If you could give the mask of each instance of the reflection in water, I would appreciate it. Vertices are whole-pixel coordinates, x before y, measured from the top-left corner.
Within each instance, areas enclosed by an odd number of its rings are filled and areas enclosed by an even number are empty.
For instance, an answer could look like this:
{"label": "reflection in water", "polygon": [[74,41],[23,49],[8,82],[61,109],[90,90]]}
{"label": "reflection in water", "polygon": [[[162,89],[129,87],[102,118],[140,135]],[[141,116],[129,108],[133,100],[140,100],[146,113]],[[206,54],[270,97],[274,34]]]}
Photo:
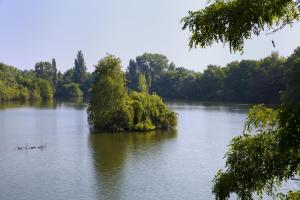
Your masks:
{"label": "reflection in water", "polygon": [[[205,199],[215,199],[211,193],[212,181],[218,169],[225,167],[223,157],[232,138],[242,132],[247,106],[234,104],[230,105],[213,103],[209,104],[197,103],[193,104],[185,103],[168,103],[178,114],[178,124],[177,131],[166,132],[89,134],[85,105],[81,100],[71,102],[54,101],[50,102],[27,102],[23,104],[19,102],[0,104],[0,199],[11,200],[21,199],[40,200],[63,200],[67,199],[92,200],[153,200],[160,199],[164,200],[185,199],[192,200]],[[17,151],[13,149],[19,145],[38,145],[47,141],[47,148],[43,151]],[[295,184],[290,184],[288,190],[299,186]]]}
{"label": "reflection in water", "polygon": [[49,100],[45,101],[14,101],[2,103],[0,103],[0,109],[4,109],[21,108],[27,108],[25,107],[44,109],[44,108],[51,109],[55,109],[56,107],[56,102],[53,100]]}
{"label": "reflection in water", "polygon": [[67,101],[61,100],[47,100],[41,101],[43,100],[27,101],[13,101],[2,103],[0,101],[0,110],[8,109],[23,108],[27,108],[46,109],[56,109],[58,105],[59,106],[69,107],[73,109],[75,109],[73,108],[80,110],[84,108],[86,106],[83,100],[83,98],[73,98]]}
{"label": "reflection in water", "polygon": [[[164,141],[168,139],[176,138],[177,134],[176,129],[171,131],[159,131],[143,133],[110,133],[90,134],[89,138],[89,142],[93,152],[94,163],[97,176],[96,178],[99,186],[98,195],[101,199],[121,199],[122,190],[123,182],[124,170],[128,156],[134,154],[133,152],[143,152],[147,151],[149,153],[154,150],[159,151]],[[140,153],[136,156],[142,156]]]}
{"label": "reflection in water", "polygon": [[169,101],[171,102],[167,102],[167,105],[172,108],[176,110],[198,110],[217,111],[217,112],[222,111],[236,113],[244,113],[248,111],[252,106],[251,104],[238,104],[226,102],[225,103],[223,102],[191,102],[187,103],[183,101]]}
{"label": "reflection in water", "polygon": [[68,100],[68,101],[63,100],[65,99],[56,100],[56,101],[59,106],[64,105],[66,107],[74,108],[78,110],[81,110],[86,107],[85,100],[81,97],[74,98],[76,97],[69,99]]}
{"label": "reflection in water", "polygon": [[[211,193],[212,181],[217,170],[224,167],[224,163],[222,159],[232,137],[239,135],[242,131],[247,106],[241,105],[212,104],[196,103],[191,105],[187,103],[167,103],[178,115],[178,132],[121,133],[91,134],[88,129],[86,105],[81,99],[70,102],[61,101],[13,103],[0,104],[0,199],[10,200],[21,199],[38,200],[42,199],[49,200],[81,199],[88,200],[106,199],[110,200],[146,200],[161,199],[165,200],[182,199],[194,200],[199,199],[214,199]],[[48,143],[46,151],[15,151],[14,148],[19,145],[38,145],[44,142]]]}

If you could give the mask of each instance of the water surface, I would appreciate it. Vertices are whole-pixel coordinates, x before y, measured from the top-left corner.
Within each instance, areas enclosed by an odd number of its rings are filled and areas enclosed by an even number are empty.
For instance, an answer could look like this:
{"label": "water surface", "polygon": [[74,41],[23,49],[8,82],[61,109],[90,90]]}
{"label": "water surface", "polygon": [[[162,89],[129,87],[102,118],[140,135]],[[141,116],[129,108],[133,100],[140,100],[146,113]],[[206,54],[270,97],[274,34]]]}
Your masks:
{"label": "water surface", "polygon": [[[249,106],[233,104],[185,103],[168,103],[169,107],[175,110],[178,114],[179,121],[177,131],[172,131],[141,133],[91,134],[88,127],[86,110],[86,106],[80,102],[66,103],[48,102],[50,103],[2,104],[0,110],[0,199],[7,200],[23,199],[40,200],[60,200],[71,199],[94,200],[98,199],[115,200],[148,200],[158,199],[163,200],[186,199],[192,200],[201,199],[213,199],[211,192],[212,180],[217,170],[224,167],[223,156],[231,139],[241,133],[246,114]],[[16,150],[17,146],[37,146],[47,142],[47,148],[43,150]]]}

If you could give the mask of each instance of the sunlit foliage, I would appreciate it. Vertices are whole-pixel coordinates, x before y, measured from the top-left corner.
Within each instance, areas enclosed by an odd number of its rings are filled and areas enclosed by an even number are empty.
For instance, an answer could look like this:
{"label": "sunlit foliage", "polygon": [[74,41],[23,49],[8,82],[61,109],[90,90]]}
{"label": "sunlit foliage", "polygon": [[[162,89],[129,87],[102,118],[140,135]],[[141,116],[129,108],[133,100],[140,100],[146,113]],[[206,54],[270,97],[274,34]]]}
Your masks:
{"label": "sunlit foliage", "polygon": [[212,0],[206,8],[196,11],[190,11],[187,16],[182,19],[183,29],[188,29],[191,33],[189,44],[190,47],[205,47],[210,46],[214,43],[220,42],[224,44],[229,44],[230,50],[237,51],[242,51],[244,46],[244,41],[260,34],[264,31],[275,32],[280,29],[281,29],[287,25],[291,25],[294,21],[298,21],[299,19],[300,10],[299,1],[293,0],[216,0]]}
{"label": "sunlit foliage", "polygon": [[213,192],[216,196],[216,198],[221,200],[229,198],[231,193],[236,193],[241,200],[253,199],[253,194],[263,195],[265,191],[267,195],[275,195],[277,187],[281,186],[282,182],[294,177],[299,173],[300,162],[300,142],[299,138],[300,130],[300,103],[291,107],[287,107],[283,106],[275,110],[261,106],[255,106],[249,112],[245,128],[244,134],[233,139],[230,145],[229,150],[226,154],[226,171],[219,170],[214,180],[214,185]]}
{"label": "sunlit foliage", "polygon": [[[177,117],[175,113],[169,110],[163,102],[161,98],[155,95],[149,95],[145,89],[145,86],[141,86],[142,93],[132,92],[128,94],[125,84],[124,74],[121,70],[121,60],[111,55],[110,55],[100,60],[96,66],[95,77],[92,88],[91,96],[88,109],[89,122],[93,129],[105,131],[146,131],[160,129],[167,129],[175,127],[177,122]],[[145,85],[145,80],[141,81]]]}
{"label": "sunlit foliage", "polygon": [[[232,193],[236,193],[240,199],[253,199],[253,194],[262,195],[265,193],[269,195],[275,195],[277,188],[281,186],[281,183],[295,177],[300,174],[300,102],[299,91],[300,93],[299,72],[300,66],[297,60],[299,59],[298,55],[299,49],[296,49],[294,53],[288,58],[284,80],[286,90],[282,91],[283,103],[278,109],[267,108],[263,106],[255,106],[249,111],[243,134],[233,139],[230,145],[229,150],[226,154],[226,167],[225,171],[221,170],[218,172],[214,180],[213,192],[216,196],[216,199],[228,199]],[[281,199],[297,199],[299,196],[299,192],[291,193],[287,195],[281,194]]]}
{"label": "sunlit foliage", "polygon": [[[285,89],[283,84],[285,73],[290,62],[286,58],[279,56],[278,52],[273,52],[271,55],[260,60],[245,60],[232,62],[223,67],[221,66],[210,65],[202,72],[196,72],[182,67],[178,67],[163,56],[152,56],[152,62],[157,63],[162,63],[163,67],[156,67],[161,70],[148,70],[147,65],[142,64],[138,64],[138,61],[131,60],[126,71],[126,77],[128,80],[128,86],[131,90],[140,91],[139,85],[141,80],[141,76],[145,76],[147,88],[150,93],[155,93],[161,96],[165,99],[212,101],[224,101],[252,103],[280,103],[280,92]],[[148,76],[152,80],[147,82],[147,75],[143,75],[148,71],[151,71]],[[155,58],[159,61],[154,62]],[[159,60],[165,60],[163,62]]]}
{"label": "sunlit foliage", "polygon": [[0,63],[0,101],[19,100],[32,100],[47,99],[52,98],[54,92],[50,81],[41,79],[37,77],[33,71],[22,71],[10,66]]}

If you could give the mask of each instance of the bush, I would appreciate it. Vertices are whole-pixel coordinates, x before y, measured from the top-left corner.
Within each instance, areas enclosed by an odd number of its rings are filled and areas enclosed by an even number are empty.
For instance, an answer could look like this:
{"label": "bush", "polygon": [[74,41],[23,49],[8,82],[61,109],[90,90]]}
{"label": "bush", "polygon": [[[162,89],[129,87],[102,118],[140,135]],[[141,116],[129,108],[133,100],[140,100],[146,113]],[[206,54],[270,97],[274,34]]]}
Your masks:
{"label": "bush", "polygon": [[79,84],[73,83],[69,83],[71,84],[65,84],[61,86],[57,92],[56,96],[57,95],[61,97],[66,97],[70,98],[77,97],[82,97],[83,95],[83,93],[80,88]]}
{"label": "bush", "polygon": [[152,95],[145,93],[132,92],[129,97],[129,103],[132,107],[134,112],[134,123],[133,130],[141,131],[159,129],[168,129],[176,126],[177,122],[177,117],[175,113],[167,108],[160,97],[156,95]]}
{"label": "bush", "polygon": [[39,80],[38,82],[38,86],[40,90],[40,95],[43,100],[48,100],[53,98],[53,94],[54,92],[49,81],[45,80]]}

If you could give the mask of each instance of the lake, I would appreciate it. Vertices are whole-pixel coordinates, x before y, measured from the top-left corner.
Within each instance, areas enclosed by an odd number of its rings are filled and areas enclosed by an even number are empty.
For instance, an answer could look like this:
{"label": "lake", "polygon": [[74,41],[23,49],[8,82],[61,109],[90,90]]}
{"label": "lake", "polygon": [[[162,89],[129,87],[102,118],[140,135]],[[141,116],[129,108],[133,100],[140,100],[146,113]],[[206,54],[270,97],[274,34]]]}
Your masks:
{"label": "lake", "polygon": [[[90,200],[102,199],[109,200],[165,200],[184,199],[193,200],[214,198],[211,192],[213,178],[217,170],[224,167],[223,157],[228,147],[230,140],[241,133],[249,105],[206,103],[168,103],[168,106],[178,113],[178,126],[176,131],[163,131],[144,133],[106,133],[96,134],[90,133],[87,121],[86,105],[80,102],[49,102],[45,103],[23,104],[10,103],[0,105],[0,200],[28,200],[65,200],[69,199]],[[43,144],[47,147],[43,149],[19,150],[16,147],[38,146]]]}

